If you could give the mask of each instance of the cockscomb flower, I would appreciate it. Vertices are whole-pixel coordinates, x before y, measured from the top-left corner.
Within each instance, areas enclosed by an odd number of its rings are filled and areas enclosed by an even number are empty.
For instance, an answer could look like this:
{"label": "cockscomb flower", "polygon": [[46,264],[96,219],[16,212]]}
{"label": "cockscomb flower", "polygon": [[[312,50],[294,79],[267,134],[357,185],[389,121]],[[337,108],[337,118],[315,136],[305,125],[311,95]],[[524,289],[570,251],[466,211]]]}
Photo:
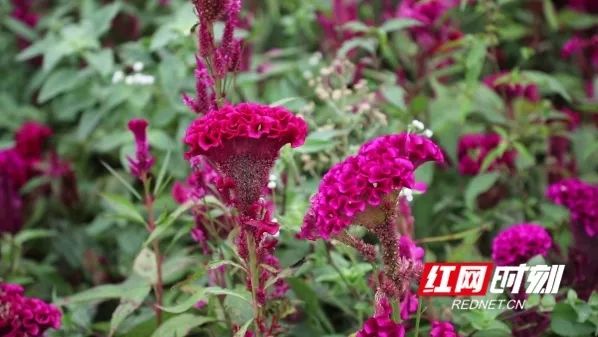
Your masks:
{"label": "cockscomb flower", "polygon": [[27,164],[14,149],[10,149],[0,151],[0,220],[0,233],[17,233],[23,225],[23,200],[19,190],[27,182]]}
{"label": "cockscomb flower", "polygon": [[488,87],[504,97],[507,101],[511,101],[517,98],[524,98],[533,102],[538,102],[541,98],[538,86],[534,83],[517,80],[513,78],[512,74],[502,72],[487,76],[483,81]]}
{"label": "cockscomb flower", "polygon": [[198,17],[202,20],[209,22],[215,21],[221,19],[224,15],[229,5],[233,0],[192,0],[193,5],[194,4]]}
{"label": "cockscomb flower", "polygon": [[358,18],[358,5],[356,0],[334,0],[332,3],[332,13],[328,16],[321,12],[317,12],[317,20],[324,34],[324,38],[322,39],[325,49],[334,51],[341,47],[344,42],[358,35],[342,26],[352,21],[356,21]]}
{"label": "cockscomb flower", "polygon": [[433,321],[432,324],[432,328],[430,332],[430,337],[458,337],[460,336],[457,332],[454,326],[451,322],[445,321]]}
{"label": "cockscomb flower", "polygon": [[375,314],[364,322],[363,326],[354,337],[379,337],[383,336],[392,337],[405,337],[405,327],[397,323],[392,320],[392,307],[386,298],[377,299]]}
{"label": "cockscomb flower", "polygon": [[215,94],[213,91],[213,86],[214,82],[205,65],[201,59],[197,57],[196,59],[195,80],[196,97],[193,98],[183,93],[183,100],[184,104],[197,114],[202,114],[215,108],[216,104]]}
{"label": "cockscomb flower", "polygon": [[545,256],[553,245],[552,238],[545,228],[539,225],[531,223],[524,223],[511,226],[497,235],[493,242],[492,249],[492,258],[495,263],[500,266],[514,266],[526,262],[533,257],[537,255]]}
{"label": "cockscomb flower", "polygon": [[592,185],[575,178],[569,179],[550,185],[546,193],[547,197],[555,203],[567,207],[570,212],[573,225],[582,229],[585,234],[590,237],[594,237],[598,236],[598,185]]}
{"label": "cockscomb flower", "polygon": [[597,14],[598,12],[598,3],[594,0],[569,0],[568,3],[569,7],[581,12],[584,12]]}
{"label": "cockscomb flower", "polygon": [[245,210],[258,200],[262,190],[267,184],[270,171],[282,146],[289,143],[293,148],[302,145],[305,139],[307,131],[307,125],[303,119],[295,116],[284,107],[275,107],[253,103],[243,103],[236,105],[227,105],[219,109],[213,110],[202,117],[197,119],[188,127],[184,141],[189,147],[186,157],[190,159],[200,155],[207,157],[221,175],[232,180],[234,184],[236,205],[240,210]]}
{"label": "cockscomb flower", "polygon": [[61,312],[55,307],[37,298],[29,298],[24,295],[24,291],[22,287],[18,285],[5,283],[0,283],[0,332],[3,336],[12,337],[41,337],[49,329],[58,329],[61,325]]}
{"label": "cockscomb flower", "polygon": [[21,156],[27,160],[31,160],[35,161],[40,159],[44,150],[44,146],[49,137],[53,134],[52,130],[48,127],[42,124],[35,122],[26,122],[15,132],[15,146],[16,150]]}
{"label": "cockscomb flower", "polygon": [[319,237],[327,239],[338,234],[355,222],[367,225],[380,221],[377,215],[366,211],[377,208],[384,203],[392,203],[393,207],[400,189],[413,187],[414,182],[413,171],[425,161],[443,161],[442,151],[430,140],[419,135],[401,134],[399,135],[383,136],[367,143],[362,147],[357,155],[349,157],[344,161],[333,166],[323,178],[317,192],[312,198],[311,207],[306,216],[301,230],[300,237],[313,240]]}
{"label": "cockscomb flower", "polygon": [[[461,174],[468,175],[474,175],[479,174],[486,157],[493,150],[501,144],[501,137],[497,134],[492,134],[477,133],[473,134],[467,134],[460,137],[458,145],[458,150],[459,170]],[[515,160],[516,152],[512,150],[507,150],[500,156],[493,161],[488,167],[488,171],[495,171],[502,167],[512,170],[515,166]]]}
{"label": "cockscomb flower", "polygon": [[139,179],[145,179],[149,173],[155,161],[149,151],[150,147],[147,137],[147,133],[148,121],[144,119],[132,119],[128,124],[129,130],[133,133],[135,141],[136,149],[134,157],[128,157],[129,166],[132,174]]}

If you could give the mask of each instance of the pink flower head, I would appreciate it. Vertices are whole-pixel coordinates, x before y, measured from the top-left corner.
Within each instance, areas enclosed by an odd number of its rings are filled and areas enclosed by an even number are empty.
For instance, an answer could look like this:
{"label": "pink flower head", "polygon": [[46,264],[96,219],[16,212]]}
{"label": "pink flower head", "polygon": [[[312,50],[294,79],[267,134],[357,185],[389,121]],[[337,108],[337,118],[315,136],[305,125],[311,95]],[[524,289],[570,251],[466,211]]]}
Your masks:
{"label": "pink flower head", "polygon": [[[480,133],[476,134],[467,134],[460,137],[458,145],[458,150],[459,170],[461,174],[468,175],[475,175],[479,173],[487,155],[499,145],[501,141],[501,137],[497,134],[487,134]],[[515,158],[516,152],[511,150],[503,152],[503,155],[495,159],[488,168],[489,172],[504,167],[511,169],[515,168]]]}
{"label": "pink flower head", "polygon": [[459,335],[456,330],[454,326],[451,322],[445,321],[446,322],[440,321],[433,321],[432,324],[432,328],[430,332],[430,337],[459,337]]}
{"label": "pink flower head", "polygon": [[19,285],[4,283],[0,283],[0,331],[3,335],[9,337],[41,337],[49,329],[58,329],[61,325],[61,312],[54,306],[46,303],[39,299],[25,297],[23,288]]}
{"label": "pink flower head", "polygon": [[533,102],[538,102],[541,98],[538,86],[533,83],[518,81],[513,81],[511,73],[502,73],[502,72],[487,76],[484,80],[485,85],[504,97],[507,101],[511,101],[517,98],[524,98]]}
{"label": "pink flower head", "polygon": [[333,166],[322,179],[318,191],[311,199],[311,207],[306,216],[299,237],[314,240],[317,236],[326,239],[337,234],[355,222],[356,218],[370,207],[376,208],[385,202],[385,198],[405,187],[409,188],[413,186],[414,180],[413,174],[415,169],[424,162],[433,160],[441,162],[443,158],[440,150],[433,142],[426,138],[418,135],[400,134],[401,135],[383,136],[367,143],[362,147],[357,155],[349,157],[344,161]]}
{"label": "pink flower head", "polygon": [[132,119],[128,124],[128,128],[134,135],[136,147],[135,157],[128,157],[131,172],[136,177],[140,179],[144,179],[150,171],[155,161],[149,151],[150,147],[147,137],[147,133],[148,121],[144,119]]}
{"label": "pink flower head", "polygon": [[495,237],[492,247],[492,258],[495,263],[500,266],[514,266],[526,262],[531,258],[537,255],[545,256],[553,245],[552,238],[545,228],[539,225],[530,223],[530,224],[525,223],[512,226],[504,230]]}
{"label": "pink flower head", "polygon": [[432,25],[443,16],[445,15],[448,10],[458,5],[458,1],[452,0],[432,0],[426,1],[406,0],[401,2],[398,8],[396,16],[400,18],[411,18],[419,21],[425,25]]}
{"label": "pink flower head", "polygon": [[409,236],[402,235],[399,240],[399,253],[401,257],[412,260],[423,262],[423,259],[425,252],[423,248],[416,245]]}
{"label": "pink flower head", "polygon": [[233,0],[192,0],[196,10],[197,14],[201,21],[210,22],[218,20],[222,18],[226,12],[229,5]]}
{"label": "pink flower head", "polygon": [[551,185],[547,190],[547,197],[555,203],[567,207],[570,212],[573,225],[582,229],[585,234],[590,237],[594,237],[598,236],[598,186],[589,184],[578,179],[567,179]]}
{"label": "pink flower head", "polygon": [[569,7],[570,7],[578,11],[596,14],[598,13],[598,3],[594,0],[570,0],[568,1]]}
{"label": "pink flower head", "polygon": [[417,312],[419,301],[417,295],[409,291],[408,291],[400,303],[400,315],[402,320],[408,320],[411,315]]}
{"label": "pink flower head", "polygon": [[368,318],[361,329],[357,332],[356,337],[405,337],[405,329],[402,325],[397,323],[392,320],[392,307],[386,298],[377,299],[375,315],[369,318]]}
{"label": "pink flower head", "polygon": [[259,199],[263,187],[267,184],[268,176],[281,147],[289,143],[294,147],[302,145],[305,139],[307,131],[307,125],[303,119],[295,116],[284,107],[274,107],[252,103],[244,103],[236,105],[227,105],[219,109],[211,111],[204,116],[197,119],[188,127],[184,141],[190,148],[186,155],[188,159],[201,155],[207,157],[214,165],[221,175],[233,181],[235,189],[236,204],[241,210],[245,210]]}
{"label": "pink flower head", "polygon": [[582,38],[578,36],[575,36],[566,41],[562,48],[561,52],[561,56],[564,58],[568,58],[575,54],[581,52],[584,48],[586,44],[586,41]]}
{"label": "pink flower head", "polygon": [[15,133],[16,150],[24,159],[35,161],[41,159],[45,144],[48,139],[53,133],[50,128],[42,124],[35,122],[26,122]]}
{"label": "pink flower head", "polygon": [[216,107],[215,97],[212,89],[214,82],[202,60],[196,56],[195,82],[196,80],[196,98],[189,97],[187,94],[183,94],[183,102],[194,112],[198,114],[202,114]]}
{"label": "pink flower head", "polygon": [[0,151],[0,220],[0,233],[15,233],[19,231],[23,224],[23,200],[19,190],[27,182],[27,172],[28,168],[27,164],[14,149],[9,149]]}

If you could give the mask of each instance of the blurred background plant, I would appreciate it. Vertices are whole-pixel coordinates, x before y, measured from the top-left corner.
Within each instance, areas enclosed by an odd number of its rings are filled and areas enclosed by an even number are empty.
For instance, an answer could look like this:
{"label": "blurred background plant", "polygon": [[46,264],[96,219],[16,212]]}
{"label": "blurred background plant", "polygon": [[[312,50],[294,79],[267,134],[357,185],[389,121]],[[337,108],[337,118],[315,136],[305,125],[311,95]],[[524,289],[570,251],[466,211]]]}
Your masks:
{"label": "blurred background plant", "polygon": [[[243,42],[237,71],[226,95],[229,102],[254,102],[284,106],[303,117],[311,130],[302,148],[283,147],[267,186],[276,210],[273,217],[280,226],[276,255],[280,262],[280,276],[290,287],[284,299],[269,309],[280,314],[283,336],[347,336],[357,331],[373,312],[374,293],[368,280],[375,267],[354,250],[334,240],[310,242],[296,239],[312,195],[326,171],[376,135],[412,130],[430,137],[443,148],[447,163],[443,166],[424,164],[416,171],[416,180],[428,186],[426,193],[411,198],[416,243],[425,249],[425,261],[474,261],[491,259],[493,237],[513,224],[533,222],[547,229],[555,243],[551,251],[533,260],[567,264],[566,287],[555,297],[530,298],[528,303],[543,319],[525,318],[528,312],[450,311],[450,300],[426,301],[420,333],[443,337],[441,321],[452,321],[463,336],[591,336],[598,326],[596,287],[596,232],[578,229],[598,226],[595,189],[598,181],[598,96],[596,83],[598,66],[598,9],[593,0],[467,1],[445,0],[302,0],[245,0],[234,36]],[[184,158],[183,135],[195,116],[183,103],[181,94],[195,91],[198,21],[192,1],[5,0],[1,2],[0,61],[0,151],[1,280],[24,285],[28,294],[59,303],[64,312],[62,328],[50,336],[242,336],[253,313],[240,272],[229,211],[206,166],[197,162],[194,172]],[[131,176],[128,159],[137,151],[127,123],[136,117],[150,121],[146,138],[155,162],[149,183]],[[586,198],[546,197],[549,184],[570,184],[569,177],[578,179],[569,195],[582,195]],[[164,291],[161,310],[150,290],[161,273]],[[206,190],[193,204],[185,195],[190,187]],[[225,21],[217,19],[212,32],[219,42],[225,29]],[[521,322],[544,322],[536,329],[519,331]],[[161,259],[147,246],[155,239],[160,241]],[[155,214],[156,228],[148,233],[148,214]],[[377,240],[357,229],[355,234],[372,244]],[[416,321],[414,312],[402,322],[409,328]],[[163,315],[161,328],[157,328],[156,309]]]}

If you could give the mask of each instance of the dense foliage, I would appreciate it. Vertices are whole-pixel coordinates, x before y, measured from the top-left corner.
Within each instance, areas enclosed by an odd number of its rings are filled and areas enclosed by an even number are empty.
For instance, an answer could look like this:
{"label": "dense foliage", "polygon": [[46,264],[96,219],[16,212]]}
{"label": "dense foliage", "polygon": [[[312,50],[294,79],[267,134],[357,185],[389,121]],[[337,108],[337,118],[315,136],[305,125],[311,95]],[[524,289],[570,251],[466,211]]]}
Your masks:
{"label": "dense foliage", "polygon": [[[275,336],[440,337],[467,336],[592,336],[598,334],[598,46],[598,1],[592,0],[82,0],[11,0],[1,1],[0,114],[0,337],[154,336],[271,337]],[[566,264],[565,274],[558,294],[503,294],[501,298],[526,298],[526,308],[451,310],[452,298],[416,296],[423,262],[491,261],[500,266]]]}

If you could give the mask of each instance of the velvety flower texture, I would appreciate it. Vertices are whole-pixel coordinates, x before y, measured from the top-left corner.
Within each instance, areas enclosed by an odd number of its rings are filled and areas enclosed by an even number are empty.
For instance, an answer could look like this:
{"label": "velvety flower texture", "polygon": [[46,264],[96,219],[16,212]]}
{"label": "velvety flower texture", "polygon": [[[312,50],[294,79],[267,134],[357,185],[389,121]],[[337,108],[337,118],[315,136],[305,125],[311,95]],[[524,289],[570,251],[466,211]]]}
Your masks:
{"label": "velvety flower texture", "polygon": [[[479,173],[487,155],[499,145],[501,141],[501,137],[497,134],[473,133],[475,134],[466,134],[460,137],[458,145],[458,150],[459,170],[461,174],[468,175],[475,175]],[[488,168],[488,171],[493,171],[503,167],[510,169],[515,168],[515,160],[516,152],[511,150],[503,152],[503,155],[495,159]]]}
{"label": "velvety flower texture", "polygon": [[61,325],[61,313],[57,308],[38,299],[25,297],[23,288],[19,285],[4,283],[0,283],[0,335],[4,337],[41,337],[49,329],[58,329]]}
{"label": "velvety flower texture", "polygon": [[376,308],[376,312],[373,317],[371,317],[365,321],[362,329],[358,331],[355,337],[405,337],[405,329],[402,325],[397,323],[392,320],[392,308],[387,299],[377,300]]}
{"label": "velvety flower texture", "polygon": [[48,127],[42,124],[34,122],[26,122],[19,128],[15,134],[15,146],[16,150],[21,156],[27,160],[39,160],[41,157],[44,150],[44,146],[49,137],[53,134],[52,130]]}
{"label": "velvety flower texture", "polygon": [[445,321],[433,321],[432,324],[432,328],[430,332],[430,337],[458,337],[460,336],[457,332],[454,326],[451,322]]}
{"label": "velvety flower texture", "polygon": [[492,258],[495,263],[500,266],[515,266],[526,262],[534,256],[539,255],[545,256],[554,244],[549,233],[540,225],[529,223],[524,223],[512,226],[504,230],[495,237],[492,247]]}
{"label": "velvety flower texture", "polygon": [[200,155],[207,157],[219,172],[225,177],[231,179],[234,184],[235,196],[235,203],[241,210],[245,210],[258,200],[262,190],[267,184],[269,173],[278,155],[280,148],[286,144],[296,147],[302,145],[307,133],[307,125],[303,119],[295,116],[284,107],[275,107],[253,103],[244,103],[236,105],[227,105],[220,109],[214,110],[192,122],[186,133],[185,142],[190,148],[186,155],[189,160]]}
{"label": "velvety flower texture", "polygon": [[529,83],[518,81],[512,78],[511,74],[502,72],[487,76],[484,80],[484,83],[499,94],[503,96],[506,100],[510,101],[516,98],[524,98],[534,102],[540,101],[540,93],[537,85],[533,83]]}
{"label": "velvety flower texture", "polygon": [[358,154],[350,157],[332,167],[322,179],[317,193],[312,197],[310,209],[307,213],[299,237],[313,240],[319,237],[326,239],[338,234],[343,230],[355,222],[357,217],[369,207],[375,208],[381,205],[392,192],[398,192],[403,188],[411,188],[414,183],[413,171],[425,161],[434,161],[443,162],[443,157],[441,151],[431,140],[423,136],[404,133],[402,134],[379,137],[363,145]]}
{"label": "velvety flower texture", "polygon": [[568,179],[549,186],[547,190],[547,197],[555,203],[564,206],[568,208],[570,212],[573,225],[580,228],[584,233],[590,237],[594,237],[598,236],[598,185],[592,185],[577,179]]}
{"label": "velvety flower texture", "polygon": [[133,175],[140,179],[145,179],[149,173],[155,161],[149,150],[150,146],[147,137],[147,133],[148,121],[144,119],[132,119],[128,124],[129,130],[133,133],[136,146],[135,157],[128,157],[129,164],[131,172]]}

